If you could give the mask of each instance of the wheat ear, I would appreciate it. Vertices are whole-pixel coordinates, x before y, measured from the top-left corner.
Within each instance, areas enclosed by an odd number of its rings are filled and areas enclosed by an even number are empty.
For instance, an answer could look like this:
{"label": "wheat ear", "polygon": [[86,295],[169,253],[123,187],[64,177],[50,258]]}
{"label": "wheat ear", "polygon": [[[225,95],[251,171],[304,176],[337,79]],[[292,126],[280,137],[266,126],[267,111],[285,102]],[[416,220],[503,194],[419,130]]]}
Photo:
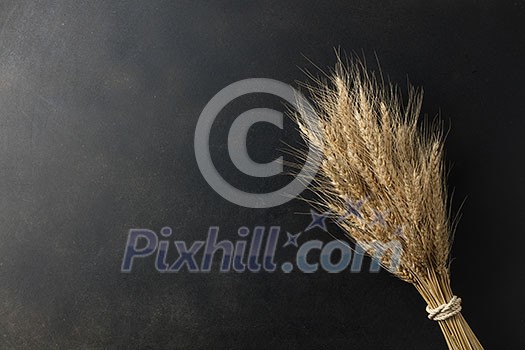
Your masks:
{"label": "wheat ear", "polygon": [[[336,222],[353,239],[366,247],[368,254],[374,255],[374,244],[385,244],[394,240],[400,243],[402,251],[397,269],[390,269],[388,256],[382,256],[379,261],[399,278],[414,285],[428,305],[429,318],[437,321],[450,349],[484,349],[461,314],[461,299],[454,296],[450,287],[449,256],[452,238],[453,224],[449,218],[448,203],[443,161],[443,134],[441,124],[418,121],[422,99],[422,91],[409,86],[408,100],[404,104],[398,88],[369,72],[361,61],[356,59],[345,62],[338,61],[335,69],[323,79],[315,79],[313,84],[305,85],[312,99],[317,119],[313,124],[307,124],[298,116],[297,121],[302,135],[309,145],[320,150],[322,160],[316,177],[314,191],[317,195],[319,205],[342,218]],[[360,202],[359,212],[348,216],[348,203]],[[382,225],[372,223],[378,213],[382,213]]]}

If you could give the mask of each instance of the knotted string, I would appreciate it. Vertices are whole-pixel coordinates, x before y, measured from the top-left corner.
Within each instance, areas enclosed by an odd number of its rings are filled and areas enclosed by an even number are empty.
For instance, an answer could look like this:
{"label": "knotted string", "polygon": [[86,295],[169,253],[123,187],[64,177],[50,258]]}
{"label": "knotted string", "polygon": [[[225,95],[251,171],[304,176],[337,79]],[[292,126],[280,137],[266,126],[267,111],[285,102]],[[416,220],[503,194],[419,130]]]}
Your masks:
{"label": "knotted string", "polygon": [[458,296],[453,296],[451,300],[447,303],[441,305],[435,308],[428,306],[426,308],[427,313],[429,314],[428,317],[430,320],[441,321],[445,320],[461,312],[462,309],[461,304],[461,298],[457,297]]}

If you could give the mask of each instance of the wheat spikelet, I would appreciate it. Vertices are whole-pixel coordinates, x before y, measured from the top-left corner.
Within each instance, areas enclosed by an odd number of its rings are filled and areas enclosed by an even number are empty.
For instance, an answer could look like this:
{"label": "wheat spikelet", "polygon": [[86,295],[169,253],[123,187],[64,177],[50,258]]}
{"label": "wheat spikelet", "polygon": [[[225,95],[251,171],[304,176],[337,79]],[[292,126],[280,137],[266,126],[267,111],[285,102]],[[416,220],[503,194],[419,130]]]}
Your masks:
{"label": "wheat spikelet", "polygon": [[[315,86],[305,85],[312,98],[318,118],[312,131],[300,118],[296,118],[302,135],[311,146],[321,149],[322,157],[318,175],[314,180],[320,206],[343,219],[336,221],[350,237],[370,248],[374,242],[385,243],[395,240],[401,244],[403,254],[400,258],[398,268],[390,271],[401,279],[414,285],[431,309],[444,305],[454,297],[450,287],[449,268],[449,257],[452,227],[447,210],[448,203],[443,162],[443,133],[439,123],[418,123],[423,91],[409,87],[408,101],[404,106],[398,88],[369,72],[361,61],[355,60],[343,63],[340,59],[335,69],[324,81],[315,78]],[[461,314],[461,312],[438,322],[450,349],[482,349],[481,345]],[[377,213],[383,213],[384,225],[370,225]],[[348,215],[348,203],[359,203],[359,212]],[[380,261],[386,268],[387,260],[384,256]],[[366,252],[372,256],[372,248]]]}

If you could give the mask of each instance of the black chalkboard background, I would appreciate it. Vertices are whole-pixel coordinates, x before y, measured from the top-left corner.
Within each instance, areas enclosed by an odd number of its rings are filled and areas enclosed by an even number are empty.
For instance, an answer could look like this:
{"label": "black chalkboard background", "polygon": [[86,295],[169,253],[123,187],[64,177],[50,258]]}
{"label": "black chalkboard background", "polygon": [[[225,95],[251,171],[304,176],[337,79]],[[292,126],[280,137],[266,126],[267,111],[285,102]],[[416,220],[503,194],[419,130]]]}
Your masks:
{"label": "black chalkboard background", "polygon": [[[271,78],[296,86],[307,78],[302,69],[316,70],[311,61],[325,70],[335,63],[334,47],[364,55],[372,69],[377,69],[375,54],[389,78],[405,88],[407,79],[425,89],[424,112],[432,118],[439,113],[451,128],[447,140],[447,162],[452,165],[449,180],[456,208],[465,200],[453,250],[452,276],[455,293],[463,298],[463,314],[487,349],[517,349],[525,347],[524,286],[525,225],[523,220],[525,189],[523,160],[525,123],[525,3],[521,1],[257,1],[0,1],[0,349],[445,349],[439,326],[426,318],[425,303],[413,288],[384,273],[304,273],[299,272],[223,273],[158,273],[152,259],[137,260],[131,274],[119,272],[129,228],[173,228],[173,239],[191,242],[204,239],[210,226],[220,226],[220,239],[236,239],[238,227],[281,226],[280,248],[285,241],[284,232],[301,232],[311,221],[308,204],[297,199],[275,208],[255,209],[237,206],[220,197],[203,178],[195,161],[193,137],[198,117],[209,100],[226,85],[245,78]],[[291,179],[285,176],[259,180],[241,175],[231,163],[225,146],[230,123],[245,109],[259,107],[285,108],[280,100],[253,94],[231,104],[214,125],[211,141],[214,161],[224,178],[245,190],[262,191],[278,188]],[[282,131],[266,124],[255,125],[248,134],[248,149],[253,160],[267,162],[283,154],[281,141],[298,141],[293,125],[287,121]],[[331,240],[331,236],[318,229],[302,233],[300,241],[311,239]],[[293,258],[293,249],[279,248],[280,261]],[[334,225],[328,225],[335,238],[344,237]]]}

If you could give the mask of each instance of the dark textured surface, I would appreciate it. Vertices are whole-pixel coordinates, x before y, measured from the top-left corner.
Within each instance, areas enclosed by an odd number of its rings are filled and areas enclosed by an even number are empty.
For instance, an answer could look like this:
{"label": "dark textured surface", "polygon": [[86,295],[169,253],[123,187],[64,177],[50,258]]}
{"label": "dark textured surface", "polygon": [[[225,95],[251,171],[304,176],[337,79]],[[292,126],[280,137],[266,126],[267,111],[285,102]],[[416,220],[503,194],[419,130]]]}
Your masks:
{"label": "dark textured surface", "polygon": [[[324,68],[334,63],[333,47],[362,52],[372,63],[376,52],[384,72],[403,86],[407,73],[413,83],[425,87],[424,111],[432,116],[439,112],[452,126],[447,142],[447,158],[453,165],[449,184],[455,188],[455,207],[468,195],[454,245],[452,270],[454,291],[464,299],[464,315],[488,350],[524,348],[523,281],[525,175],[523,171],[525,75],[524,1],[336,1],[322,5],[315,1],[206,2],[184,1],[0,1],[0,349],[233,348],[238,349],[445,349],[439,327],[425,318],[425,305],[413,288],[383,273],[338,274],[262,273],[160,274],[144,261],[129,275],[119,273],[128,228],[145,227],[157,230],[166,225],[174,228],[177,239],[202,240],[210,224],[221,226],[221,238],[234,238],[237,226],[278,225],[291,232],[303,229],[309,222],[306,204],[296,200],[274,209],[243,209],[222,199],[203,181],[193,155],[193,132],[201,110],[215,93],[233,81],[254,77],[268,77],[289,83],[306,78],[297,67],[312,67],[303,55]],[[272,160],[280,152],[269,153],[267,144],[276,145],[281,134],[272,135],[272,128],[261,127],[250,133],[250,149],[255,159]],[[233,114],[215,129],[223,140]],[[227,154],[222,149],[215,160],[227,165]],[[308,237],[322,236],[322,232],[309,231]],[[257,98],[245,104],[262,104]],[[254,184],[244,178],[243,186]]]}

